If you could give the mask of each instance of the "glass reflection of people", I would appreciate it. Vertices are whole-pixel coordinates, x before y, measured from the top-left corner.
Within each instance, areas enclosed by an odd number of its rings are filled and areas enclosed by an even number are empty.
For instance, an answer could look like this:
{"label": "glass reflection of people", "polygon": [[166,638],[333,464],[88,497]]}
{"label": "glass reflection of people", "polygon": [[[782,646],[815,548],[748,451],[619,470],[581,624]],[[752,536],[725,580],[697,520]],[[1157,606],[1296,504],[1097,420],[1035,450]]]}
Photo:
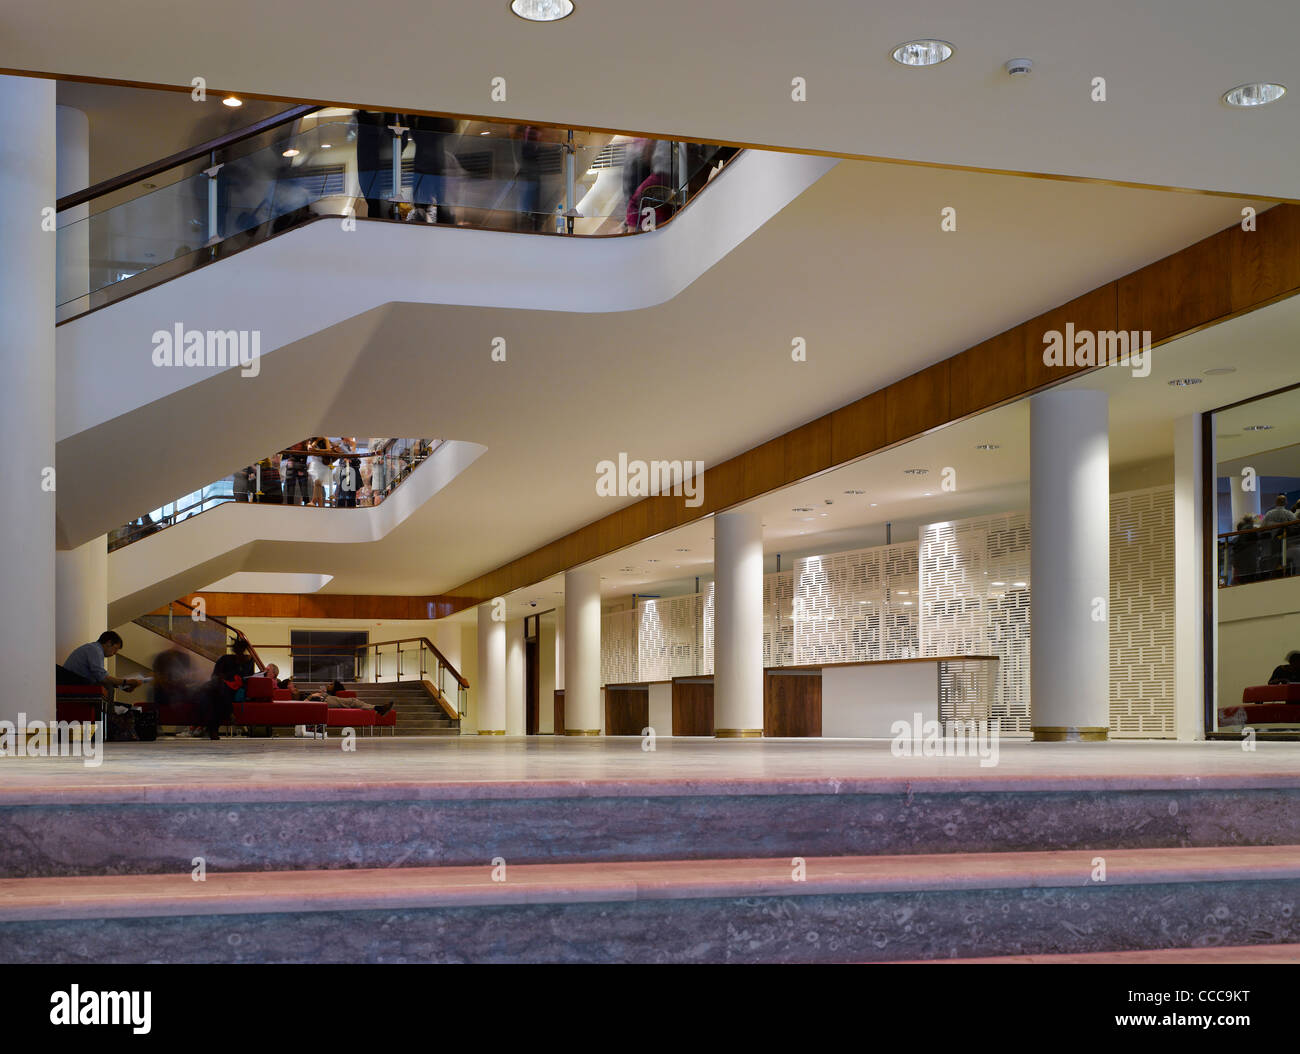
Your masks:
{"label": "glass reflection of people", "polygon": [[1269,685],[1286,684],[1300,684],[1300,650],[1293,650],[1286,655],[1286,663],[1275,668],[1269,680]]}
{"label": "glass reflection of people", "polygon": [[456,131],[457,122],[449,118],[420,115],[408,115],[405,122],[411,129],[410,136],[414,143],[412,202],[417,206],[427,206],[437,202],[436,213],[430,215],[429,220],[441,223],[454,223],[454,214],[449,204],[445,177],[447,149],[450,142],[449,137]]}
{"label": "glass reflection of people", "polygon": [[[399,116],[396,112],[357,111],[355,116],[356,124],[356,156],[361,195],[366,200],[368,217],[391,218],[391,199],[394,195],[391,185],[391,174],[394,137],[390,127],[399,123]],[[388,189],[387,200],[383,194]]]}

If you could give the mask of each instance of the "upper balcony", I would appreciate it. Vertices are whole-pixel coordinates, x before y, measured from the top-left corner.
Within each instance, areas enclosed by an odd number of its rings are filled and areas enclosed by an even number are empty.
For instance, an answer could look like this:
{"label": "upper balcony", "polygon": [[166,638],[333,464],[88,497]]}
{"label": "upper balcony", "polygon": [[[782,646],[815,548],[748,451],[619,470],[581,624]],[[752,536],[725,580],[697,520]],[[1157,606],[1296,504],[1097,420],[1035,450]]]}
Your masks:
{"label": "upper balcony", "polygon": [[306,223],[331,217],[354,230],[357,219],[459,227],[491,231],[595,238],[652,232],[672,220],[738,152],[735,148],[548,127],[360,110],[303,106],[59,200],[57,320],[63,322],[195,270]]}

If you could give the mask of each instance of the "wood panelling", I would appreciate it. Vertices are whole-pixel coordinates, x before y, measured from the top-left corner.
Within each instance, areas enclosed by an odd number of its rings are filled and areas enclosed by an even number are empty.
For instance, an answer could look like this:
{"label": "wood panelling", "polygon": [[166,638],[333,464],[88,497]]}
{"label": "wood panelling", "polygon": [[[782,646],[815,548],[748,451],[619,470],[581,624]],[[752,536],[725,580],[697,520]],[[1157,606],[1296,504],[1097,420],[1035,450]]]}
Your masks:
{"label": "wood panelling", "polygon": [[1117,284],[1112,282],[1028,321],[1011,332],[1020,332],[1024,367],[1025,387],[1027,391],[1055,383],[1080,371],[1080,366],[1049,366],[1044,363],[1045,333],[1055,330],[1064,335],[1068,326],[1072,324],[1075,330],[1109,331],[1117,328]]}
{"label": "wood panelling", "polygon": [[554,690],[553,719],[553,734],[558,735],[564,735],[565,731],[565,689]]}
{"label": "wood panelling", "polygon": [[649,725],[649,691],[647,686],[605,686],[605,735],[617,735],[640,736]]}
{"label": "wood panelling", "polygon": [[[208,613],[230,618],[289,618],[300,619],[321,618],[366,620],[377,619],[420,620],[445,617],[469,605],[469,601],[464,597],[306,594],[196,593],[185,596],[191,603],[193,597],[203,597]],[[165,605],[151,614],[167,614]]]}
{"label": "wood panelling", "polygon": [[1003,401],[1016,397],[1025,390],[1024,334],[1020,328],[998,335],[954,357],[950,362],[949,380],[951,385],[950,412],[953,417],[959,417],[992,407]]}
{"label": "wood panelling", "polygon": [[1225,230],[1120,279],[1118,302],[1119,329],[1151,332],[1153,345],[1230,314],[1231,309],[1231,285],[1229,265],[1231,235]]}
{"label": "wood panelling", "polygon": [[456,588],[448,595],[472,603],[527,586],[667,529],[737,505],[800,478],[874,452],[948,422],[1041,389],[1081,371],[1079,367],[1048,367],[1043,364],[1043,333],[1073,323],[1076,330],[1151,330],[1153,344],[1300,291],[1300,205],[1280,204],[1258,215],[1256,232],[1243,232],[1238,224],[1129,275],[1106,284],[984,342],[706,470],[702,507],[686,509],[681,498],[649,497]]}
{"label": "wood panelling", "polygon": [[698,678],[675,678],[672,683],[672,736],[714,736],[714,707],[712,679]]}
{"label": "wood panelling", "polygon": [[1300,243],[1300,206],[1280,205],[1256,216],[1256,231],[1242,231],[1240,224],[1228,230],[1229,290],[1230,310],[1236,313],[1294,291],[1300,287],[1300,253],[1294,250]]}
{"label": "wood panelling", "polygon": [[764,735],[779,737],[820,737],[822,733],[821,672],[794,673],[764,671]]}
{"label": "wood panelling", "polygon": [[950,420],[950,363],[946,360],[908,377],[886,388],[885,441],[891,443],[918,435]]}

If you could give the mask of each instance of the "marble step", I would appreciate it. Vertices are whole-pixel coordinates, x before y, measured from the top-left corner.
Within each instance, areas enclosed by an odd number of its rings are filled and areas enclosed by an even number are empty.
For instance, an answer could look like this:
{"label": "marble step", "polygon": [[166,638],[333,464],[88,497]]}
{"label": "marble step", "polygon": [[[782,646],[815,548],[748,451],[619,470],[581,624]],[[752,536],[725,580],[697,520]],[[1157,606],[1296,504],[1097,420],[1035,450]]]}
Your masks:
{"label": "marble step", "polygon": [[[182,874],[0,880],[0,962],[239,961],[869,962],[1153,951],[1207,943],[1238,946],[1300,943],[1300,846],[1210,848],[806,858],[797,872],[788,858],[521,865],[418,868],[207,874],[203,882]],[[1098,855],[1106,857],[1105,882],[1097,881]]]}
{"label": "marble step", "polygon": [[[849,856],[1285,845],[1300,844],[1300,788],[1187,785],[1164,788],[946,790],[944,780],[899,788],[894,781],[720,779],[500,780],[489,782],[437,781],[439,770],[459,757],[458,731],[449,728],[445,746],[430,754],[419,779],[358,782],[348,776],[371,755],[400,750],[403,735],[359,735],[360,756],[338,750],[339,736],[298,744],[314,777],[307,786],[271,779],[169,785],[133,782],[17,788],[0,793],[0,877],[172,873],[202,855],[210,872],[447,866],[469,865],[498,856],[528,864],[733,858]],[[180,740],[169,749],[215,753],[221,745]]]}

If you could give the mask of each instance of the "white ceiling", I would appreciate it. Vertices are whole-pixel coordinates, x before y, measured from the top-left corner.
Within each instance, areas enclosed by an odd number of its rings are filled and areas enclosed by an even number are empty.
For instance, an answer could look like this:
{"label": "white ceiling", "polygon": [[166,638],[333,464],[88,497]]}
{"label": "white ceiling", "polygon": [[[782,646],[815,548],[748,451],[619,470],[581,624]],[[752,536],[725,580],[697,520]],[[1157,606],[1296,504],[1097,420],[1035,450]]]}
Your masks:
{"label": "white ceiling", "polygon": [[[553,25],[528,24],[509,14],[508,4],[433,0],[373,0],[362,8],[343,0],[318,0],[307,13],[300,5],[228,0],[218,8],[149,0],[128,5],[68,0],[54,4],[9,5],[0,15],[0,67],[186,87],[200,74],[212,89],[403,110],[428,110],[849,154],[1300,199],[1300,5],[1281,0],[1089,0],[886,0],[866,5],[857,0],[662,0],[653,7],[579,0],[573,16]],[[902,68],[888,57],[894,45],[921,36],[943,37],[957,47],[953,59],[933,69]],[[1255,79],[1278,81],[1292,89],[1288,98],[1256,112],[1232,111],[1219,102],[1224,90]],[[1034,59],[1034,73],[1014,80],[1002,70],[1007,59]],[[791,101],[794,77],[807,79],[807,101]],[[1091,101],[1095,77],[1106,78],[1107,102]],[[492,100],[492,78],[505,77],[506,101]]]}
{"label": "white ceiling", "polygon": [[[794,557],[884,544],[886,522],[893,523],[893,541],[914,539],[919,525],[1029,507],[1029,400],[1024,400],[945,427],[885,452],[837,468],[743,505],[763,516],[766,570],[774,570],[777,552],[788,569]],[[1137,378],[1127,369],[1109,368],[1069,382],[1065,388],[1105,390],[1109,395],[1112,488],[1116,490],[1171,483],[1174,422],[1189,413],[1200,413],[1294,383],[1296,350],[1300,343],[1300,297],[1294,297],[1155,349],[1150,377]],[[637,593],[670,595],[693,590],[693,575],[708,580],[713,574],[713,521],[711,517],[638,543],[591,563],[603,575],[602,594],[607,601]],[[1264,416],[1285,437],[1300,432],[1299,390],[1223,413],[1216,422],[1220,432]],[[507,617],[522,617],[563,603],[562,574],[507,595]],[[937,483],[944,466],[956,469],[956,490],[945,493]],[[1203,383],[1190,387],[1171,387],[1170,379],[1196,377]],[[1294,474],[1300,474],[1295,447],[1283,452]],[[928,467],[926,477],[908,476],[904,468]],[[1213,376],[1204,371],[1234,366],[1232,374]],[[996,452],[976,450],[980,444],[998,444]],[[473,620],[472,609],[455,617]],[[793,511],[811,506],[813,513]]]}
{"label": "white ceiling", "polygon": [[[633,501],[595,494],[595,464],[626,450],[631,457],[700,459],[710,466],[1233,223],[1243,203],[1231,199],[844,161],[674,299],[644,310],[599,315],[396,303],[277,352],[262,365],[267,378],[309,374],[321,434],[434,435],[483,443],[489,451],[382,542],[346,547],[301,542],[260,545],[245,570],[333,572],[325,592],[431,594],[452,588]],[[171,465],[185,465],[187,442],[209,451],[225,406],[255,397],[217,378],[127,416],[120,438],[100,437],[103,448],[127,447],[167,433]],[[960,478],[993,503],[1010,498],[986,462],[962,462]],[[274,435],[275,417],[247,411],[241,416],[241,441],[256,432],[283,446],[298,435]],[[481,355],[485,333],[507,335],[512,357],[505,368]],[[898,520],[923,515],[926,501],[887,487]],[[959,232],[939,233],[937,212],[948,203],[959,209]],[[129,489],[134,458],[123,455],[114,485]],[[791,339],[806,338],[808,362],[791,362]],[[972,446],[987,426],[969,427]]]}

